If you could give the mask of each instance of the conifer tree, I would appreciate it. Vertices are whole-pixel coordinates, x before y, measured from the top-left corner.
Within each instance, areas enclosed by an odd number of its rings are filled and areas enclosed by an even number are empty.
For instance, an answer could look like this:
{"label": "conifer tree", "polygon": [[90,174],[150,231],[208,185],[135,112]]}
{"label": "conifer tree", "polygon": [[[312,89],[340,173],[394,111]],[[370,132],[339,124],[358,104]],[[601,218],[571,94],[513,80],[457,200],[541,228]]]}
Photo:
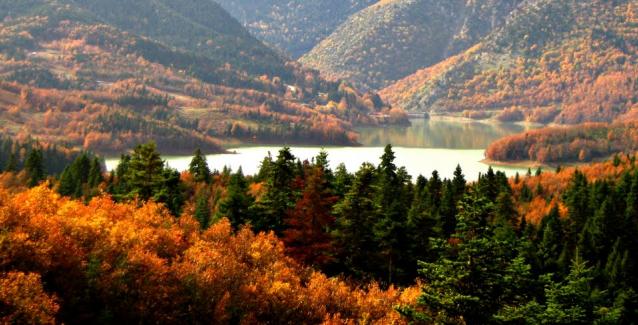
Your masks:
{"label": "conifer tree", "polygon": [[18,163],[16,155],[14,152],[11,152],[11,153],[4,169],[5,172],[16,172],[18,169]]}
{"label": "conifer tree", "polygon": [[91,162],[87,180],[89,188],[95,188],[100,185],[103,181],[102,167],[101,164],[100,160],[96,157],[94,157],[94,158]]}
{"label": "conifer tree", "polygon": [[333,186],[335,195],[342,197],[347,193],[348,193],[353,180],[353,176],[347,171],[345,164],[342,163],[338,165],[334,174],[334,184]]}
{"label": "conifer tree", "polygon": [[284,230],[284,217],[289,209],[293,209],[296,201],[295,193],[292,188],[293,182],[296,176],[297,166],[296,159],[287,146],[280,150],[276,160],[271,163],[268,169],[268,174],[265,180],[266,193],[259,203],[259,207],[260,213],[255,216],[253,226],[256,231],[267,231],[272,230],[279,234]]}
{"label": "conifer tree", "polygon": [[207,190],[203,190],[197,197],[194,215],[195,218],[200,224],[201,229],[206,229],[210,226],[211,218],[211,211],[209,203],[209,194]]}
{"label": "conifer tree", "polygon": [[33,148],[30,152],[25,162],[24,168],[29,178],[28,181],[28,185],[31,187],[36,186],[41,181],[45,179],[44,163],[42,150],[37,148]]}
{"label": "conifer tree", "polygon": [[562,222],[560,218],[559,210],[557,205],[554,205],[550,213],[542,220],[540,228],[540,242],[538,246],[538,255],[544,272],[557,272],[559,269],[559,257],[563,250],[564,242],[564,232]]}
{"label": "conifer tree", "polygon": [[318,266],[323,266],[330,262],[333,254],[332,245],[332,239],[328,231],[333,226],[334,220],[332,213],[332,207],[337,198],[331,194],[328,181],[324,176],[323,167],[317,166],[308,168],[305,180],[305,186],[301,197],[297,202],[294,210],[290,210],[285,221],[287,228],[283,232],[283,241],[286,245],[286,249],[290,256],[307,265]]}
{"label": "conifer tree", "polygon": [[334,207],[336,218],[333,234],[336,246],[339,252],[340,262],[348,273],[360,278],[370,277],[370,272],[378,268],[375,257],[378,252],[373,227],[380,214],[380,209],[375,200],[375,194],[376,172],[374,166],[364,163],[356,173],[350,190],[345,196],[343,200]]}
{"label": "conifer tree", "polygon": [[210,183],[211,177],[211,173],[207,162],[205,157],[199,148],[195,152],[193,157],[189,165],[189,171],[194,178],[198,182],[203,182]]}
{"label": "conifer tree", "polygon": [[160,189],[164,180],[163,177],[164,162],[161,158],[159,152],[157,151],[155,143],[151,143],[140,145],[135,148],[131,156],[126,175],[127,181],[129,183],[131,190],[128,194],[131,198],[137,196],[143,200],[147,200],[153,197],[156,192]]}
{"label": "conifer tree", "polygon": [[226,195],[221,201],[219,206],[218,217],[224,217],[228,219],[236,230],[242,225],[248,222],[252,221],[254,215],[250,208],[254,204],[254,200],[251,195],[247,195],[248,185],[244,176],[241,167],[237,172],[230,177]]}
{"label": "conifer tree", "polygon": [[407,173],[401,173],[401,177],[397,172],[397,168],[394,162],[395,156],[391,146],[389,145],[385,147],[378,170],[378,181],[376,197],[376,204],[380,209],[381,214],[374,226],[375,236],[379,244],[380,252],[384,261],[387,266],[384,278],[388,279],[388,283],[392,283],[392,277],[406,270],[399,269],[401,252],[405,251],[407,247],[407,239],[405,238],[406,226],[407,207],[402,200],[404,193],[404,185],[408,180],[404,178]]}
{"label": "conifer tree", "polygon": [[[502,304],[518,301],[524,296],[529,285],[530,269],[522,257],[517,257],[516,242],[503,241],[493,237],[494,232],[487,222],[492,210],[491,204],[486,198],[475,192],[461,203],[462,208],[458,216],[458,225],[452,241],[446,240],[435,240],[437,250],[442,251],[438,261],[421,263],[420,272],[425,282],[419,302],[429,310],[434,317],[431,321],[435,323],[455,323],[461,321],[468,324],[481,324],[490,323]],[[410,310],[403,310],[411,319],[422,319],[426,316]]]}

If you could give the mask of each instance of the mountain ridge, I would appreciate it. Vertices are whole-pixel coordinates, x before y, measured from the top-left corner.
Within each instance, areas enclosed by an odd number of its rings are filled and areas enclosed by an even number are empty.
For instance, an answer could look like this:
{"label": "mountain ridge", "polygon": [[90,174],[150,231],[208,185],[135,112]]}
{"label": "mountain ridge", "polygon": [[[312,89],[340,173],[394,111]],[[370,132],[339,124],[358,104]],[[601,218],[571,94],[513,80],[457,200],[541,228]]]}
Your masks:
{"label": "mountain ridge", "polygon": [[551,122],[571,124],[585,122],[609,122],[633,114],[636,70],[638,63],[635,53],[637,42],[638,25],[635,16],[636,1],[606,1],[568,2],[548,0],[529,1],[512,15],[506,24],[493,32],[471,49],[453,58],[417,72],[380,91],[382,96],[391,103],[410,110],[424,110],[480,116],[502,116],[503,121],[511,119],[545,123]]}
{"label": "mountain ridge", "polygon": [[500,23],[521,1],[517,0],[500,1],[488,0],[475,1],[457,0],[443,2],[432,0],[391,0],[380,2],[365,9],[352,16],[331,35],[299,60],[307,66],[321,71],[326,77],[348,79],[363,89],[374,89],[381,88],[418,70],[432,65],[471,46]]}

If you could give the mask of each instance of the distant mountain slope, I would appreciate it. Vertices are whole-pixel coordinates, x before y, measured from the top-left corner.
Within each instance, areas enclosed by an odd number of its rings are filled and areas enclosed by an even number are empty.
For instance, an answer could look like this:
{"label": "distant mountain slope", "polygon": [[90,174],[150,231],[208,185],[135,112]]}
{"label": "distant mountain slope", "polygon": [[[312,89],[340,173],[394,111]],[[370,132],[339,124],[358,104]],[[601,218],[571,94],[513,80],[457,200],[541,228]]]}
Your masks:
{"label": "distant mountain slope", "polygon": [[378,1],[379,0],[323,0],[319,1],[297,0],[216,0],[245,26],[254,35],[260,39],[277,47],[289,53],[293,58],[297,58],[308,52],[317,44],[331,33],[352,14]]}
{"label": "distant mountain slope", "polygon": [[394,104],[410,110],[425,110],[452,113],[465,112],[469,116],[496,116],[503,120],[525,120],[537,122],[575,123],[588,122],[607,122],[638,116],[638,0],[605,1],[601,0],[575,1],[553,0],[529,0],[512,14],[505,25],[491,33],[485,40],[466,52],[411,75],[382,91],[383,97]]}
{"label": "distant mountain slope", "polygon": [[362,88],[381,88],[420,69],[434,64],[473,45],[482,37],[501,24],[508,15],[523,0],[385,0],[367,8],[352,16],[332,34],[300,60],[307,66],[317,69],[328,77],[349,79]]}
{"label": "distant mountain slope", "polygon": [[284,70],[285,60],[272,50],[254,38],[233,18],[218,4],[210,0],[138,0],[134,1],[124,0],[57,0],[64,3],[69,3],[78,8],[82,8],[94,15],[97,20],[114,26],[120,29],[157,40],[170,46],[189,50],[208,57],[220,66],[227,63],[256,74],[271,74],[275,73],[281,75]]}
{"label": "distant mountain slope", "polygon": [[[344,83],[324,81],[316,72],[301,69],[298,63],[287,61],[251,36],[216,4],[210,6],[203,1],[138,0],[132,3],[116,0],[27,0],[23,2],[0,0],[0,78],[0,132],[12,136],[32,136],[53,142],[61,142],[102,152],[120,152],[139,143],[153,139],[164,152],[186,152],[198,147],[211,151],[220,151],[220,143],[227,142],[334,144],[351,144],[356,142],[351,125],[377,123],[372,114],[389,115],[389,109],[374,93],[363,94]],[[226,22],[205,23],[205,17],[219,17]],[[199,42],[208,38],[212,41],[203,47]]]}

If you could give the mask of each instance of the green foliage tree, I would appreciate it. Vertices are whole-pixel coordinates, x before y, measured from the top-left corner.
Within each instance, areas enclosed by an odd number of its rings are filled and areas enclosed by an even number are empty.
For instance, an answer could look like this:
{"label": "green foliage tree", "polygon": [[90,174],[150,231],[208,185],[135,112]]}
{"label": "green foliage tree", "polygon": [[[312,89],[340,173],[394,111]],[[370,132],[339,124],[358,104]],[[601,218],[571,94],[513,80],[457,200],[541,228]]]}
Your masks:
{"label": "green foliage tree", "polygon": [[41,149],[37,148],[33,148],[28,155],[25,163],[24,168],[28,176],[28,185],[31,187],[38,185],[41,181],[45,179],[44,162],[43,153]]}
{"label": "green foliage tree", "polygon": [[403,200],[405,197],[405,184],[410,180],[406,178],[407,173],[398,173],[396,165],[394,164],[395,156],[391,146],[389,144],[385,149],[378,170],[377,188],[375,198],[376,204],[380,210],[380,215],[374,225],[374,231],[376,239],[379,243],[379,247],[382,258],[387,264],[387,268],[383,277],[388,279],[388,283],[392,283],[393,277],[397,272],[399,276],[405,271],[400,268],[401,264],[399,260],[403,252],[405,252],[408,244],[405,236],[406,230],[407,213],[408,207]]}
{"label": "green foliage tree", "polygon": [[200,149],[197,149],[194,154],[194,156],[191,161],[189,165],[189,171],[196,181],[210,183],[211,179],[211,173],[207,162],[205,157],[202,153]]}
{"label": "green foliage tree", "polygon": [[11,153],[4,169],[5,172],[13,172],[17,171],[18,167],[18,161],[14,152],[11,152]]}
{"label": "green foliage tree", "polygon": [[617,324],[622,314],[618,306],[604,307],[601,294],[592,289],[593,279],[593,272],[591,268],[587,268],[585,262],[579,259],[575,259],[571,267],[571,271],[563,282],[553,282],[551,274],[544,275],[542,279],[546,284],[545,288],[544,303],[533,300],[521,306],[511,307],[505,307],[496,318],[501,321],[511,323],[536,324]]}
{"label": "green foliage tree", "polygon": [[253,217],[253,212],[251,209],[254,203],[253,197],[248,194],[247,195],[248,185],[241,168],[235,174],[231,175],[228,185],[226,195],[220,203],[218,213],[217,212],[218,217],[223,217],[228,218],[234,228],[238,229],[241,225],[252,221]]}
{"label": "green foliage tree", "polygon": [[155,143],[151,142],[147,144],[138,145],[133,151],[131,155],[123,155],[114,175],[112,175],[108,189],[116,199],[120,200],[139,199],[145,201],[151,199],[165,204],[168,209],[177,217],[180,213],[185,200],[184,194],[185,190],[181,178],[180,173],[176,170],[166,167],[157,150]]}
{"label": "green foliage tree", "polygon": [[256,231],[268,231],[272,230],[279,234],[284,230],[284,217],[289,209],[293,208],[296,201],[295,192],[292,187],[293,180],[295,180],[297,167],[295,158],[288,147],[286,147],[280,150],[276,160],[269,164],[265,181],[266,191],[265,195],[259,203],[261,207],[260,212],[253,219],[253,226]]}
{"label": "green foliage tree", "polygon": [[195,219],[199,222],[202,229],[206,229],[210,226],[211,220],[211,210],[209,202],[209,195],[208,191],[203,190],[197,197],[194,215]]}
{"label": "green foliage tree", "polygon": [[127,172],[125,175],[126,179],[130,186],[130,192],[127,194],[132,197],[136,196],[143,200],[151,199],[160,188],[164,182],[163,173],[165,163],[161,158],[155,143],[151,143],[139,145],[134,150],[131,156]]}
{"label": "green foliage tree", "polygon": [[[453,323],[482,324],[489,323],[504,303],[518,301],[526,295],[526,290],[530,285],[530,267],[516,252],[517,243],[500,240],[493,237],[494,230],[487,222],[492,214],[493,204],[477,193],[472,193],[462,201],[457,228],[452,240],[435,240],[436,248],[441,251],[439,258],[433,262],[421,262],[420,273],[426,283],[423,287],[419,303],[432,312],[431,321],[437,323]],[[428,316],[408,309],[403,311],[409,318],[416,320],[428,318]]]}
{"label": "green foliage tree", "polygon": [[369,277],[370,270],[375,270],[379,267],[375,264],[374,257],[377,253],[375,235],[372,229],[380,214],[380,208],[375,200],[376,169],[368,163],[362,165],[355,176],[349,192],[345,196],[343,200],[334,207],[336,218],[333,234],[341,263],[347,272],[360,278]]}

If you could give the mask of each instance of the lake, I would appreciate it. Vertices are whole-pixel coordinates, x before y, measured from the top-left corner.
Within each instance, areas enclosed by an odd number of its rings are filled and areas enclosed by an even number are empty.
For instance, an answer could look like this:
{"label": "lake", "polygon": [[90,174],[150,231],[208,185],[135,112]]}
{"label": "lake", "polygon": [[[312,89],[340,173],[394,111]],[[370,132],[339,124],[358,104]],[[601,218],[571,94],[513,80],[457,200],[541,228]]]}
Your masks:
{"label": "lake", "polygon": [[[349,171],[354,172],[365,162],[377,164],[386,144],[393,144],[396,155],[396,165],[405,167],[412,176],[429,175],[436,169],[442,177],[448,178],[452,177],[455,167],[460,164],[468,180],[476,180],[479,173],[487,171],[488,165],[481,162],[484,158],[484,151],[491,142],[501,137],[525,131],[534,127],[508,123],[493,123],[435,118],[429,120],[421,119],[411,120],[412,125],[407,127],[397,126],[359,129],[361,147],[324,147],[329,156],[331,168],[343,163]],[[255,146],[247,147],[229,148],[229,154],[218,154],[206,156],[211,169],[222,170],[226,165],[236,171],[240,166],[245,174],[256,174],[262,159],[270,153],[274,158],[282,146]],[[302,160],[311,159],[317,155],[322,147],[291,146],[291,150],[294,155]],[[187,169],[192,156],[164,156],[168,165],[181,171]],[[525,173],[527,168],[494,166],[494,169],[503,171],[512,177],[516,172]],[[107,168],[112,171],[117,165],[119,158],[106,159]]]}

